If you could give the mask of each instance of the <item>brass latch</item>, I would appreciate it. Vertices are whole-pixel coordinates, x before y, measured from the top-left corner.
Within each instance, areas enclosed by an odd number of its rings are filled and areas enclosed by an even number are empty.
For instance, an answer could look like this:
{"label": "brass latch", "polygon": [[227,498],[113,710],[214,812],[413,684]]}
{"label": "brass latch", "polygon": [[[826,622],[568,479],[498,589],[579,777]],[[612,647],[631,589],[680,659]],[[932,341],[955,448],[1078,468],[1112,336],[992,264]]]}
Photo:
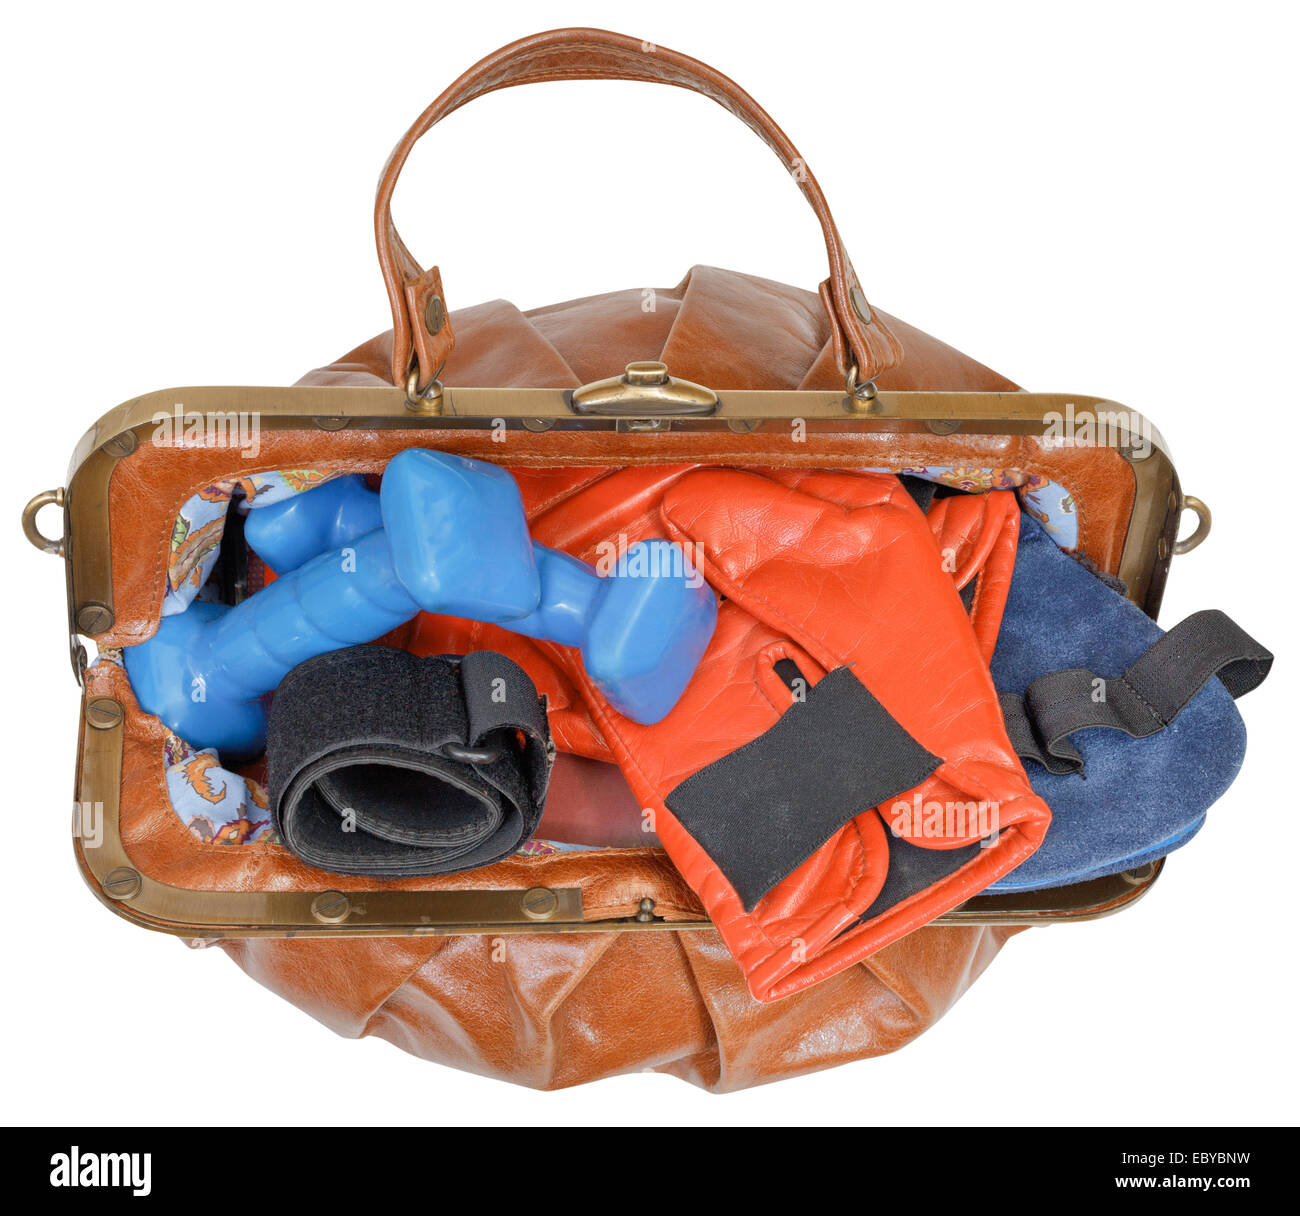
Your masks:
{"label": "brass latch", "polygon": [[713,391],[703,386],[672,377],[663,362],[647,361],[628,364],[624,375],[594,382],[573,390],[569,396],[570,407],[578,415],[648,418],[660,416],[710,416],[718,410],[718,397]]}

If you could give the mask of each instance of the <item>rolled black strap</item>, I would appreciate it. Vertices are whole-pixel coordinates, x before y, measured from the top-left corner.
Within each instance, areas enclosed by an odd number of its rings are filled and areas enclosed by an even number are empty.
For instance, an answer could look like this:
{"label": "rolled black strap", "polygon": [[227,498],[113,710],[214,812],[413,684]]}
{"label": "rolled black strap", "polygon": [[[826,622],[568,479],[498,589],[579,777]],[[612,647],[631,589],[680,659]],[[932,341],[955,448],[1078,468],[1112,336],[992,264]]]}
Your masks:
{"label": "rolled black strap", "polygon": [[1194,613],[1161,637],[1118,678],[1104,679],[1085,669],[1069,669],[1038,677],[1021,696],[1007,692],[999,698],[1010,742],[1022,759],[1033,761],[1055,774],[1084,773],[1084,759],[1067,737],[1077,731],[1098,728],[1120,730],[1134,738],[1147,738],[1168,726],[1210,679],[1218,677],[1234,700],[1253,690],[1268,676],[1274,656],[1218,609]]}
{"label": "rolled black strap", "polygon": [[541,815],[554,754],[544,704],[526,673],[506,656],[487,650],[460,656],[419,657],[397,648],[363,645],[327,653],[296,666],[279,685],[269,717],[267,747],[270,812],[280,839],[291,852],[312,866],[337,873],[393,877],[441,874],[483,866],[511,854],[534,832]]}

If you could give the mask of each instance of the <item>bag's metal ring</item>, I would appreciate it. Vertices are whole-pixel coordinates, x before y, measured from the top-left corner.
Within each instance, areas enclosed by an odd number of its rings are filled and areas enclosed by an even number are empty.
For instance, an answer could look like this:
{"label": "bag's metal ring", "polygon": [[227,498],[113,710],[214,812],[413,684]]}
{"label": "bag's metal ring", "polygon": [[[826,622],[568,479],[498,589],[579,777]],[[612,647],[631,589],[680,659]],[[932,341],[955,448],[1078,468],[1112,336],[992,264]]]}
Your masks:
{"label": "bag's metal ring", "polygon": [[1155,861],[1150,861],[1133,870],[1121,872],[1120,878],[1131,886],[1141,886],[1149,882],[1153,878],[1157,868]]}
{"label": "bag's metal ring", "polygon": [[1208,506],[1200,499],[1191,495],[1183,495],[1181,500],[1179,514],[1189,509],[1197,516],[1197,526],[1191,535],[1185,539],[1176,539],[1173,547],[1173,554],[1183,555],[1197,548],[1209,535],[1212,525],[1212,517]]}
{"label": "bag's metal ring", "polygon": [[870,380],[863,382],[858,381],[859,370],[856,361],[851,361],[848,367],[845,378],[845,384],[848,395],[854,402],[867,403],[874,401],[877,395],[875,383]]}
{"label": "bag's metal ring", "polygon": [[43,552],[61,557],[65,555],[65,543],[62,537],[56,539],[47,537],[41,533],[37,524],[37,516],[40,510],[46,506],[53,505],[63,508],[65,500],[65,492],[63,487],[35,495],[25,506],[22,513],[22,523],[23,531],[30,543]]}
{"label": "bag's metal ring", "polygon": [[436,375],[421,389],[418,384],[419,369],[418,364],[414,364],[408,373],[406,383],[406,409],[416,413],[436,414],[441,413],[443,387]]}

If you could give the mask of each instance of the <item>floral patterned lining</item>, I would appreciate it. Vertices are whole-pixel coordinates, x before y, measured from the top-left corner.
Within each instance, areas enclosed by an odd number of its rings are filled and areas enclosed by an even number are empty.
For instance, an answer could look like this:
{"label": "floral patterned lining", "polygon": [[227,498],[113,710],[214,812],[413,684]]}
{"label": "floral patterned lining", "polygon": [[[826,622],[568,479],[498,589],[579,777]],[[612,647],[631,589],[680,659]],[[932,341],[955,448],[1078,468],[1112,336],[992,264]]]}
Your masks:
{"label": "floral patterned lining", "polygon": [[232,501],[251,508],[277,503],[332,479],[336,474],[313,470],[284,470],[217,482],[205,487],[183,504],[174,523],[169,545],[166,589],[160,615],[169,616],[184,611],[205,586],[217,561],[227,513]]}
{"label": "floral patterned lining", "polygon": [[[1002,489],[1016,489],[1024,510],[1036,518],[1063,551],[1074,552],[1078,546],[1078,531],[1075,505],[1071,493],[1059,484],[1039,474],[1025,474],[1015,470],[993,470],[957,467],[919,467],[900,469],[898,473],[916,476],[971,493],[981,493]],[[872,471],[887,472],[892,470],[878,469]]]}
{"label": "floral patterned lining", "polygon": [[[215,482],[191,497],[180,509],[171,534],[162,616],[175,615],[203,596],[218,557],[227,513],[233,501],[238,509],[253,509],[276,503],[326,482],[337,474],[309,469],[292,469]],[[221,766],[215,749],[196,749],[169,731],[164,744],[166,785],[173,808],[192,834],[205,844],[279,843],[270,820],[265,785]],[[1073,497],[1063,486],[1042,476],[1014,470],[937,466],[904,468],[897,471],[978,494],[996,489],[1016,489],[1025,510],[1039,521],[1063,550],[1074,551],[1079,541]],[[583,851],[598,847],[534,839],[524,842],[517,855],[534,856]],[[97,661],[122,662],[120,651],[104,651]]]}
{"label": "floral patterned lining", "polygon": [[204,843],[218,845],[238,845],[251,842],[279,842],[271,823],[265,785],[221,767],[217,750],[210,748],[197,750],[168,730],[164,743],[165,779],[172,806],[191,833]]}

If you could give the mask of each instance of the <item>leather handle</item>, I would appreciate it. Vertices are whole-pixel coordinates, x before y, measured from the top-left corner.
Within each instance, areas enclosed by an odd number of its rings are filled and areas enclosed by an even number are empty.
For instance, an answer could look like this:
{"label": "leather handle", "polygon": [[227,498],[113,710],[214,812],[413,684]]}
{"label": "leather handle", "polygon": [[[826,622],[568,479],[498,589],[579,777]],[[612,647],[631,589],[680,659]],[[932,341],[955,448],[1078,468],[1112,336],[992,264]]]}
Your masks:
{"label": "leather handle", "polygon": [[383,171],[376,196],[375,221],[379,260],[394,317],[393,382],[401,385],[414,370],[422,386],[436,376],[454,347],[454,336],[447,316],[438,268],[424,271],[405,247],[392,221],[391,200],[402,169],[417,141],[438,122],[473,99],[496,90],[544,81],[614,79],[666,84],[701,93],[726,108],[763,139],[792,173],[818,218],[826,244],[830,274],[819,290],[830,320],[835,353],[842,370],[863,384],[902,359],[901,345],[868,304],[841,241],[822,190],[783,131],[744,90],[712,67],[678,53],[631,37],[597,29],[572,28],[549,31],[521,39],[487,56],[450,85],[416,120],[393,151]]}

